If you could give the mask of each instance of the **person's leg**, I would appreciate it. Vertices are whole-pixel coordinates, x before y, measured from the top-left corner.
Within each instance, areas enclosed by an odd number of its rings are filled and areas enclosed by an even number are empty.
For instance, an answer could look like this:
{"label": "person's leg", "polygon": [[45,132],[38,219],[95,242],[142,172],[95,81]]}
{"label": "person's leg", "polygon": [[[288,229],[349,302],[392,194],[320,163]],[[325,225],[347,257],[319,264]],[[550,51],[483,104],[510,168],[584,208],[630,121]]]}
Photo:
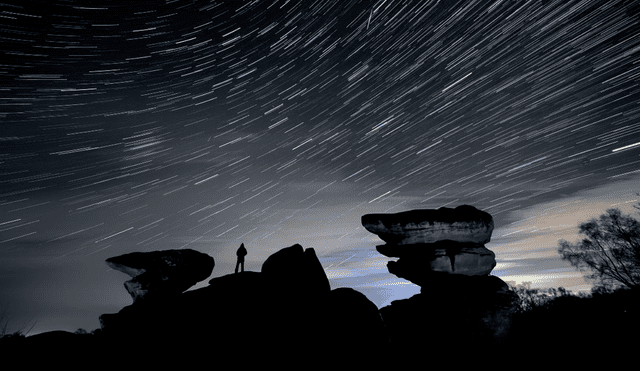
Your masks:
{"label": "person's leg", "polygon": [[240,261],[238,261],[236,265],[235,272],[236,273],[238,273],[238,268],[240,264]]}
{"label": "person's leg", "polygon": [[241,272],[244,272],[244,261],[242,261],[241,264]]}

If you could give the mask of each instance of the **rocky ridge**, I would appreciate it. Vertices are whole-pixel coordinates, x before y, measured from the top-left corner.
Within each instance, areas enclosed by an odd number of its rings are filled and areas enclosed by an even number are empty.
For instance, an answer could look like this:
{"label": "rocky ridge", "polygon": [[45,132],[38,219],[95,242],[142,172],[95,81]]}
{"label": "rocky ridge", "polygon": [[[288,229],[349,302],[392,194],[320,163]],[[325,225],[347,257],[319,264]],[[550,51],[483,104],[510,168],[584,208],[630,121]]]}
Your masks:
{"label": "rocky ridge", "polygon": [[[189,287],[209,277],[215,265],[213,257],[190,249],[130,253],[106,259],[107,265],[132,277],[124,285],[134,302],[118,312],[100,315],[101,327],[93,337],[78,341],[78,337],[63,331],[56,331],[29,337],[31,345],[58,351],[71,347],[81,349],[88,354],[112,354],[108,361],[118,364],[126,354],[133,355],[136,365],[169,365],[169,355],[194,354],[205,358],[212,353],[241,358],[246,354],[268,356],[282,354],[313,357],[346,349],[355,354],[380,361],[380,355],[390,351],[398,354],[414,350],[421,354],[426,351],[434,355],[455,353],[462,347],[469,347],[469,351],[501,344],[509,330],[516,296],[501,279],[489,274],[495,265],[495,254],[483,245],[490,241],[493,224],[491,215],[464,204],[456,209],[416,210],[395,214],[369,214],[362,217],[362,225],[388,243],[375,247],[381,254],[399,259],[388,263],[389,272],[421,286],[421,293],[379,309],[363,294],[351,288],[332,289],[313,248],[304,249],[299,243],[279,250],[265,260],[259,272],[249,271],[221,276],[208,281],[208,286],[186,292]],[[151,354],[142,350],[153,349]]]}

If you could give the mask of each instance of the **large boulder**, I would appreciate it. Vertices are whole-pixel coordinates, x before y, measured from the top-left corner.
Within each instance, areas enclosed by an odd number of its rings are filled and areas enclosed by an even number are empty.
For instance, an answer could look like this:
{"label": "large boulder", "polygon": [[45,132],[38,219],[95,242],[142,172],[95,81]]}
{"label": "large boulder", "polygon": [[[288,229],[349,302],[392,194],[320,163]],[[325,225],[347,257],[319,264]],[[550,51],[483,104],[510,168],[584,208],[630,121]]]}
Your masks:
{"label": "large boulder", "polygon": [[263,264],[262,272],[245,271],[211,279],[208,286],[182,293],[163,300],[142,300],[124,308],[117,313],[100,315],[101,328],[110,343],[124,344],[124,348],[134,348],[142,344],[173,352],[177,350],[210,352],[209,345],[203,338],[217,339],[215,350],[227,354],[241,355],[249,348],[253,354],[261,348],[264,352],[275,352],[282,348],[299,351],[311,351],[317,347],[323,346],[325,338],[343,330],[332,326],[330,321],[326,320],[330,288],[328,280],[314,250],[310,248],[305,250],[297,244],[272,254]]}
{"label": "large boulder", "polygon": [[399,245],[427,243],[432,243],[443,240],[450,240],[458,242],[470,242],[480,244],[489,243],[494,224],[491,215],[470,205],[461,205],[454,209],[443,207],[436,210],[432,209],[419,209],[390,214],[367,214],[362,216],[361,221],[365,229],[377,235],[388,244]]}
{"label": "large boulder", "polygon": [[308,296],[312,296],[328,294],[331,289],[327,276],[313,248],[307,248],[305,251],[301,245],[296,244],[277,251],[266,259],[262,266],[261,271],[273,284],[297,292],[297,295]]}
{"label": "large boulder", "polygon": [[[369,231],[376,234],[388,244],[375,247],[382,255],[400,258],[387,264],[388,272],[421,286],[421,293],[409,299],[393,301],[391,305],[379,309],[389,331],[394,351],[431,352],[438,355],[457,356],[462,348],[466,356],[473,350],[479,351],[478,355],[483,356],[481,349],[504,343],[512,322],[512,315],[516,308],[518,296],[500,279],[489,275],[496,264],[495,254],[483,245],[490,241],[494,225],[492,215],[468,205],[462,205],[453,209],[444,207],[439,209],[412,210],[393,214],[367,214],[362,217],[362,224]],[[429,340],[419,341],[425,334]]]}
{"label": "large boulder", "polygon": [[421,293],[407,299],[393,301],[390,305],[379,309],[390,334],[391,341],[395,346],[413,348],[424,348],[425,342],[415,340],[427,334],[432,341],[428,345],[435,352],[457,352],[462,349],[483,347],[489,349],[494,346],[505,345],[511,327],[512,317],[517,305],[518,297],[502,280],[494,276],[455,276],[444,274],[435,274],[431,284],[421,288]]}
{"label": "large boulder", "polygon": [[326,341],[339,349],[346,349],[356,347],[375,351],[389,344],[389,336],[385,325],[376,305],[363,294],[351,288],[342,287],[331,291],[325,305],[325,318],[327,322],[326,329],[333,331],[325,333],[328,335]]}
{"label": "large boulder", "polygon": [[157,301],[142,301],[122,308],[118,313],[101,315],[100,320],[102,333],[109,343],[132,349],[143,346],[156,350],[165,349],[171,352],[187,351],[192,352],[209,346],[211,339],[218,338],[220,350],[228,351],[241,346],[257,346],[269,340],[264,332],[272,333],[276,331],[260,331],[262,324],[273,325],[271,314],[264,308],[269,299],[269,293],[260,272],[246,271],[238,274],[231,274],[211,279],[208,286],[182,293],[171,300]]}
{"label": "large boulder", "polygon": [[358,354],[367,353],[371,356],[388,344],[388,335],[377,307],[361,293],[349,288],[335,289],[324,295],[310,296],[303,300],[285,284],[278,286],[262,272],[245,271],[237,274],[231,274],[211,279],[208,286],[182,293],[179,299],[158,305],[154,302],[144,302],[126,307],[116,314],[102,316],[104,333],[109,337],[109,344],[117,344],[118,348],[135,350],[143,346],[165,354],[178,354],[183,353],[209,355],[213,351],[228,357],[241,357],[249,354],[253,357],[268,359],[280,351],[284,357],[314,358],[321,354],[330,354],[337,349],[348,349]]}
{"label": "large boulder", "polygon": [[135,304],[142,299],[148,300],[165,298],[177,295],[185,291],[198,282],[203,280],[210,276],[215,265],[214,260],[211,256],[191,249],[167,250],[147,252],[134,252],[110,258],[106,260],[107,265],[114,269],[129,275],[134,278],[124,283],[126,289],[132,297]]}

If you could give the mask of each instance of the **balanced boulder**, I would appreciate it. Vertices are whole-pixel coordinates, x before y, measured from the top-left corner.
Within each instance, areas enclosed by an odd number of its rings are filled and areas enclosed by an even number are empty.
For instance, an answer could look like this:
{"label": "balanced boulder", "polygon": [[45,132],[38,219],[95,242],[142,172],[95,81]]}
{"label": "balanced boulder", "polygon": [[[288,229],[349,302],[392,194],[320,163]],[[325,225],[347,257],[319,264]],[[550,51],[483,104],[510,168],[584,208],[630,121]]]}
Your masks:
{"label": "balanced boulder", "polygon": [[483,245],[490,241],[494,225],[492,215],[468,205],[462,205],[453,209],[444,207],[437,209],[412,210],[393,214],[368,214],[361,217],[362,224],[369,231],[377,235],[388,244],[376,246],[377,251],[386,256],[400,259],[386,263],[389,272],[421,287],[421,293],[408,299],[392,301],[391,305],[379,309],[389,331],[391,342],[401,347],[414,346],[421,348],[426,344],[413,342],[416,334],[430,333],[439,340],[440,347],[434,353],[453,349],[460,345],[469,346],[476,344],[496,344],[504,341],[509,331],[517,297],[500,278],[488,275],[496,265],[495,254]]}
{"label": "balanced boulder", "polygon": [[471,242],[481,244],[489,242],[494,225],[491,215],[468,205],[461,205],[454,209],[443,207],[436,210],[430,209],[420,209],[391,214],[365,214],[361,219],[363,226],[369,231],[379,236],[379,238],[390,244],[400,245],[426,243],[432,243],[443,240],[450,240],[458,242]]}
{"label": "balanced boulder", "polygon": [[124,283],[125,287],[133,299],[134,303],[142,299],[150,299],[174,296],[185,291],[195,284],[209,277],[215,265],[214,260],[211,256],[191,249],[169,250],[146,252],[135,252],[110,258],[106,260],[107,265],[114,269],[129,275],[134,278]]}

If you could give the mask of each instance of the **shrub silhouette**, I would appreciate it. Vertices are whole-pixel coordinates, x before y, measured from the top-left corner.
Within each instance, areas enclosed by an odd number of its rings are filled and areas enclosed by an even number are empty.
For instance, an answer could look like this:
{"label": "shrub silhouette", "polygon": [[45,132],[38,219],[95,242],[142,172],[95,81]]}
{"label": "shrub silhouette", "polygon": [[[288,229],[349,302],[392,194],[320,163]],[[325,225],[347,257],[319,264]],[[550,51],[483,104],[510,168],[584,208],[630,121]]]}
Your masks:
{"label": "shrub silhouette", "polygon": [[[6,313],[3,312],[0,316],[0,348],[3,352],[6,351],[6,354],[10,354],[11,350],[19,348],[24,342],[26,338],[24,328],[10,333],[7,332],[7,327],[9,322],[6,317]],[[34,327],[32,325],[32,328],[25,332],[27,333]]]}
{"label": "shrub silhouette", "polygon": [[[563,297],[572,297],[577,295],[563,287],[542,289],[530,289],[530,282],[526,282],[517,286],[512,280],[506,283],[508,283],[510,287],[520,298],[520,303],[515,313],[524,313],[540,307],[548,307],[555,299]],[[584,297],[588,294],[580,293],[576,297]]]}
{"label": "shrub silhouette", "polygon": [[32,330],[35,325],[35,322],[26,332],[23,328],[12,333],[7,333],[7,327],[9,322],[6,316],[6,312],[3,312],[0,316],[0,339],[7,338],[17,338],[21,337],[23,338]]}

